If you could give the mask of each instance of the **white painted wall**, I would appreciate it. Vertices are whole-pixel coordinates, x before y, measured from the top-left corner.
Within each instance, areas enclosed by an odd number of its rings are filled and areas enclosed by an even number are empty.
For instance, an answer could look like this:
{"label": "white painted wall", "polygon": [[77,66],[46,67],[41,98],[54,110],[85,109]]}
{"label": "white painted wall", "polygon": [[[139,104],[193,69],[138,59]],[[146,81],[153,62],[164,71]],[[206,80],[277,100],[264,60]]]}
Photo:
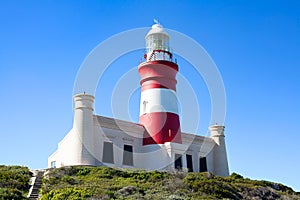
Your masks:
{"label": "white painted wall", "polygon": [[54,161],[56,162],[56,167],[59,167],[73,165],[81,165],[81,151],[82,144],[81,146],[81,141],[78,137],[78,136],[79,135],[74,133],[73,128],[63,139],[58,145],[58,150],[48,158],[48,167],[51,167],[51,162]]}
{"label": "white painted wall", "polygon": [[143,90],[141,94],[140,109],[140,116],[146,113],[159,112],[168,112],[178,114],[178,102],[176,94],[176,92],[170,89],[160,88],[156,88],[152,89],[148,89],[144,91]]}

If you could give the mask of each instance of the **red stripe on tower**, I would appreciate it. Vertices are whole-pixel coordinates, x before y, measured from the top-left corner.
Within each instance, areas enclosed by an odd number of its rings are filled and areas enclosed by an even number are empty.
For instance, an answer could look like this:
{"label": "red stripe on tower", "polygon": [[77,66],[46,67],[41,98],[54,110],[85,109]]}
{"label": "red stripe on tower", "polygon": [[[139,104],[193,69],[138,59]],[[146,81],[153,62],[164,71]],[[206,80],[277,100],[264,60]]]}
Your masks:
{"label": "red stripe on tower", "polygon": [[146,62],[140,64],[138,70],[141,77],[140,83],[142,87],[140,110],[140,122],[148,132],[144,134],[143,145],[158,144],[162,144],[166,142],[172,142],[181,143],[181,137],[180,122],[178,114],[178,102],[176,94],[176,75],[178,71],[178,65],[172,61],[172,55],[169,46],[169,37],[160,24],[154,24],[149,32],[146,36],[146,45],[147,47],[145,56]]}

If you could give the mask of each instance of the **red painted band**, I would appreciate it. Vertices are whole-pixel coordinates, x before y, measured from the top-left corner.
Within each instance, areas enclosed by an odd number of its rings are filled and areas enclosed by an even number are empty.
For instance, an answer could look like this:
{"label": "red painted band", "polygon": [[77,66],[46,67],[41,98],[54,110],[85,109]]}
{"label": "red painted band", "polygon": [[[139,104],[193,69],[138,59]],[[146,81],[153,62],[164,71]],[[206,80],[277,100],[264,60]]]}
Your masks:
{"label": "red painted band", "polygon": [[142,87],[142,91],[144,91],[148,89],[161,88],[165,88],[169,89],[169,88],[161,84],[157,83],[149,83],[151,84],[143,85]]}
{"label": "red painted band", "polygon": [[144,127],[148,131],[144,133],[143,144],[143,145],[156,144],[163,144],[166,142],[170,142],[181,143],[181,134],[179,117],[177,114],[166,112],[156,112],[152,113],[148,113],[141,116],[140,117],[140,123],[145,126]]}
{"label": "red painted band", "polygon": [[155,61],[150,61],[142,63],[141,63],[139,67],[145,66],[146,65],[161,64],[172,68],[177,71],[178,71],[178,66],[177,64],[170,61],[162,60],[157,60]]}
{"label": "red painted band", "polygon": [[[162,64],[154,64],[151,62],[153,64],[144,65],[143,65],[139,67],[139,71],[141,78],[141,79],[140,83],[142,87],[142,91],[152,88],[167,88],[176,91],[176,83],[177,85],[176,77],[177,71],[172,68]],[[159,85],[161,86],[163,87],[159,87]]]}
{"label": "red painted band", "polygon": [[176,92],[176,84],[170,84],[170,82],[166,82],[163,80],[161,81],[151,80],[146,82],[142,85],[142,86],[141,90],[144,91],[150,89],[161,88],[170,89]]}
{"label": "red painted band", "polygon": [[177,71],[171,68],[167,67],[164,65],[146,65],[148,66],[143,66],[138,69],[140,75],[142,79],[142,80],[146,78],[153,77],[164,77],[170,79],[176,79],[176,77]]}

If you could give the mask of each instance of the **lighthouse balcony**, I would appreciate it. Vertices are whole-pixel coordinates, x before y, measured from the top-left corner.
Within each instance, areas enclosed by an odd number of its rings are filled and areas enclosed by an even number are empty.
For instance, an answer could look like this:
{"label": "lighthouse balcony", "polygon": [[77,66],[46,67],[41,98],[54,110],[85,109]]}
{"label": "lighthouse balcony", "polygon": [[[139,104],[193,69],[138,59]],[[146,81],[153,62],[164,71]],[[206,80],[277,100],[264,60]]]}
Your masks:
{"label": "lighthouse balcony", "polygon": [[144,56],[146,60],[146,62],[152,61],[163,60],[172,62],[172,53],[168,52],[170,51],[160,50],[154,50],[150,52],[149,52]]}

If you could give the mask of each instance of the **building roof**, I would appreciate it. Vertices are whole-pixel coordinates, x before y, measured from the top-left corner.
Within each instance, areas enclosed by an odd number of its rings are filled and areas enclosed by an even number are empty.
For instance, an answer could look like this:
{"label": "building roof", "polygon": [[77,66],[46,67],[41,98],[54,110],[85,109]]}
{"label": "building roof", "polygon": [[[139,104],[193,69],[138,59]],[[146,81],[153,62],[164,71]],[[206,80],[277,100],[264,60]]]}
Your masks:
{"label": "building roof", "polygon": [[94,117],[97,121],[100,126],[105,128],[118,130],[126,132],[141,133],[142,133],[145,131],[146,131],[143,125],[136,123],[122,120],[106,117],[102,116],[94,115]]}
{"label": "building roof", "polygon": [[[97,120],[99,126],[105,128],[123,131],[123,132],[134,133],[142,133],[147,132],[143,125],[137,123],[121,120],[108,117],[101,116],[97,115],[94,115],[94,119]],[[209,137],[202,136],[189,133],[186,133],[182,132],[181,134],[183,141],[184,139],[191,140],[202,140],[209,141],[214,142],[212,141],[214,140]]]}

